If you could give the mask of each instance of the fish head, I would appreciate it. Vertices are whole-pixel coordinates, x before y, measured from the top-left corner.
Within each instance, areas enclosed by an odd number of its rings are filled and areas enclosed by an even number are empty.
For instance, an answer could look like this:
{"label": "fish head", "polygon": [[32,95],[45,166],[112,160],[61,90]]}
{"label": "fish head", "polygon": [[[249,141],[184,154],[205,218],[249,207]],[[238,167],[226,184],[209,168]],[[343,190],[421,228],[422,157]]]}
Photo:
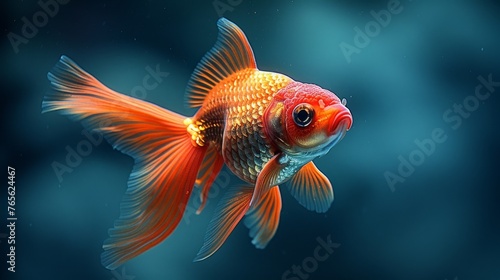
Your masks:
{"label": "fish head", "polygon": [[273,97],[265,111],[263,117],[265,129],[268,135],[281,150],[289,155],[306,155],[309,157],[317,157],[327,153],[331,148],[343,138],[352,125],[352,116],[346,105],[345,99],[341,100],[333,93],[316,85],[297,82],[292,82],[279,90]]}

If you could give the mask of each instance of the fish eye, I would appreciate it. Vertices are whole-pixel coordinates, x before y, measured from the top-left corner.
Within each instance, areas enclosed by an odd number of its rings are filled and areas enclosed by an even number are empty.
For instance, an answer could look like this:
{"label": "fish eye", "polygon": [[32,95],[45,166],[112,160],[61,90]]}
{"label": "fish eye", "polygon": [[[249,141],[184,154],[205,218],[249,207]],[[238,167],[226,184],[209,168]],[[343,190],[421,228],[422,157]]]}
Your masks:
{"label": "fish eye", "polygon": [[296,106],[293,111],[293,119],[296,125],[300,126],[301,127],[305,127],[309,125],[312,121],[314,114],[314,110],[311,105],[304,103],[303,103]]}

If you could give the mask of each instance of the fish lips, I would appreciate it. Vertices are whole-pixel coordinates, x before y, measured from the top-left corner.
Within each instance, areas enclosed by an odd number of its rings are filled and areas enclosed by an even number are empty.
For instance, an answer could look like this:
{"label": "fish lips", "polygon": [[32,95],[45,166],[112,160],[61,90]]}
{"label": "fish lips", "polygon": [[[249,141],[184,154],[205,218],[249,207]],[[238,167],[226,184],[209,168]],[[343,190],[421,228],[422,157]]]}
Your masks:
{"label": "fish lips", "polygon": [[328,132],[331,137],[338,134],[343,134],[351,128],[353,120],[352,121],[352,116],[349,110],[344,106],[339,104],[337,105],[331,106],[330,110],[332,110],[332,116],[329,121]]}

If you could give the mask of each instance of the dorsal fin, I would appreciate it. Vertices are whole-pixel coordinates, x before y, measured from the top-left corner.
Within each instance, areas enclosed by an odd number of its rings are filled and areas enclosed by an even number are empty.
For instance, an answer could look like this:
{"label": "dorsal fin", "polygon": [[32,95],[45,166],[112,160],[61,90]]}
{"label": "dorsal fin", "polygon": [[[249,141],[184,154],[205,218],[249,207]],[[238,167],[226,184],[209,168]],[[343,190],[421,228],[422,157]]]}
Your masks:
{"label": "dorsal fin", "polygon": [[247,68],[256,68],[256,64],[252,49],[243,31],[236,25],[230,21],[224,18],[220,18],[217,23],[219,31],[217,41],[210,51],[208,51],[198,64],[193,73],[188,84],[186,92],[188,99],[188,105],[191,107],[200,107],[209,91],[219,83],[220,81],[234,73]]}

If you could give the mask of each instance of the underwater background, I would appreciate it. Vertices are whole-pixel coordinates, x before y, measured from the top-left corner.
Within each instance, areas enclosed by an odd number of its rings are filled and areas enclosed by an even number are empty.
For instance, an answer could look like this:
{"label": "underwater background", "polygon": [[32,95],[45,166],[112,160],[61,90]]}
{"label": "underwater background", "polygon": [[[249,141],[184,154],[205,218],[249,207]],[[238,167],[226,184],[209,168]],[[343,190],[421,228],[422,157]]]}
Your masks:
{"label": "underwater background", "polygon": [[[2,91],[1,168],[15,167],[16,185],[15,272],[8,271],[9,237],[13,234],[7,226],[7,171],[4,175],[0,196],[0,279],[291,279],[500,279],[499,105],[500,101],[500,4],[496,1],[410,1],[252,1],[248,0],[166,1],[131,1],[25,0],[2,2],[3,37],[0,43]],[[119,213],[119,207],[134,160],[115,150],[96,135],[90,134],[78,123],[56,113],[41,114],[41,99],[51,90],[46,74],[64,53],[110,88],[151,102],[185,115],[193,115],[195,111],[184,106],[184,90],[193,69],[216,40],[218,17],[225,17],[237,24],[246,34],[253,49],[259,69],[283,73],[299,81],[317,84],[346,99],[354,119],[353,126],[344,139],[315,164],[331,179],[335,192],[335,202],[326,214],[306,211],[284,188],[280,227],[265,250],[254,249],[244,225],[240,224],[219,251],[205,261],[193,263],[218,200],[227,187],[241,182],[227,170],[211,193],[209,203],[201,215],[194,215],[192,209],[198,205],[197,196],[193,194],[192,206],[176,230],[167,240],[114,271],[106,270],[100,263],[101,246]],[[153,71],[161,71],[154,88],[145,89],[142,80]],[[333,247],[324,248],[329,239]]]}

